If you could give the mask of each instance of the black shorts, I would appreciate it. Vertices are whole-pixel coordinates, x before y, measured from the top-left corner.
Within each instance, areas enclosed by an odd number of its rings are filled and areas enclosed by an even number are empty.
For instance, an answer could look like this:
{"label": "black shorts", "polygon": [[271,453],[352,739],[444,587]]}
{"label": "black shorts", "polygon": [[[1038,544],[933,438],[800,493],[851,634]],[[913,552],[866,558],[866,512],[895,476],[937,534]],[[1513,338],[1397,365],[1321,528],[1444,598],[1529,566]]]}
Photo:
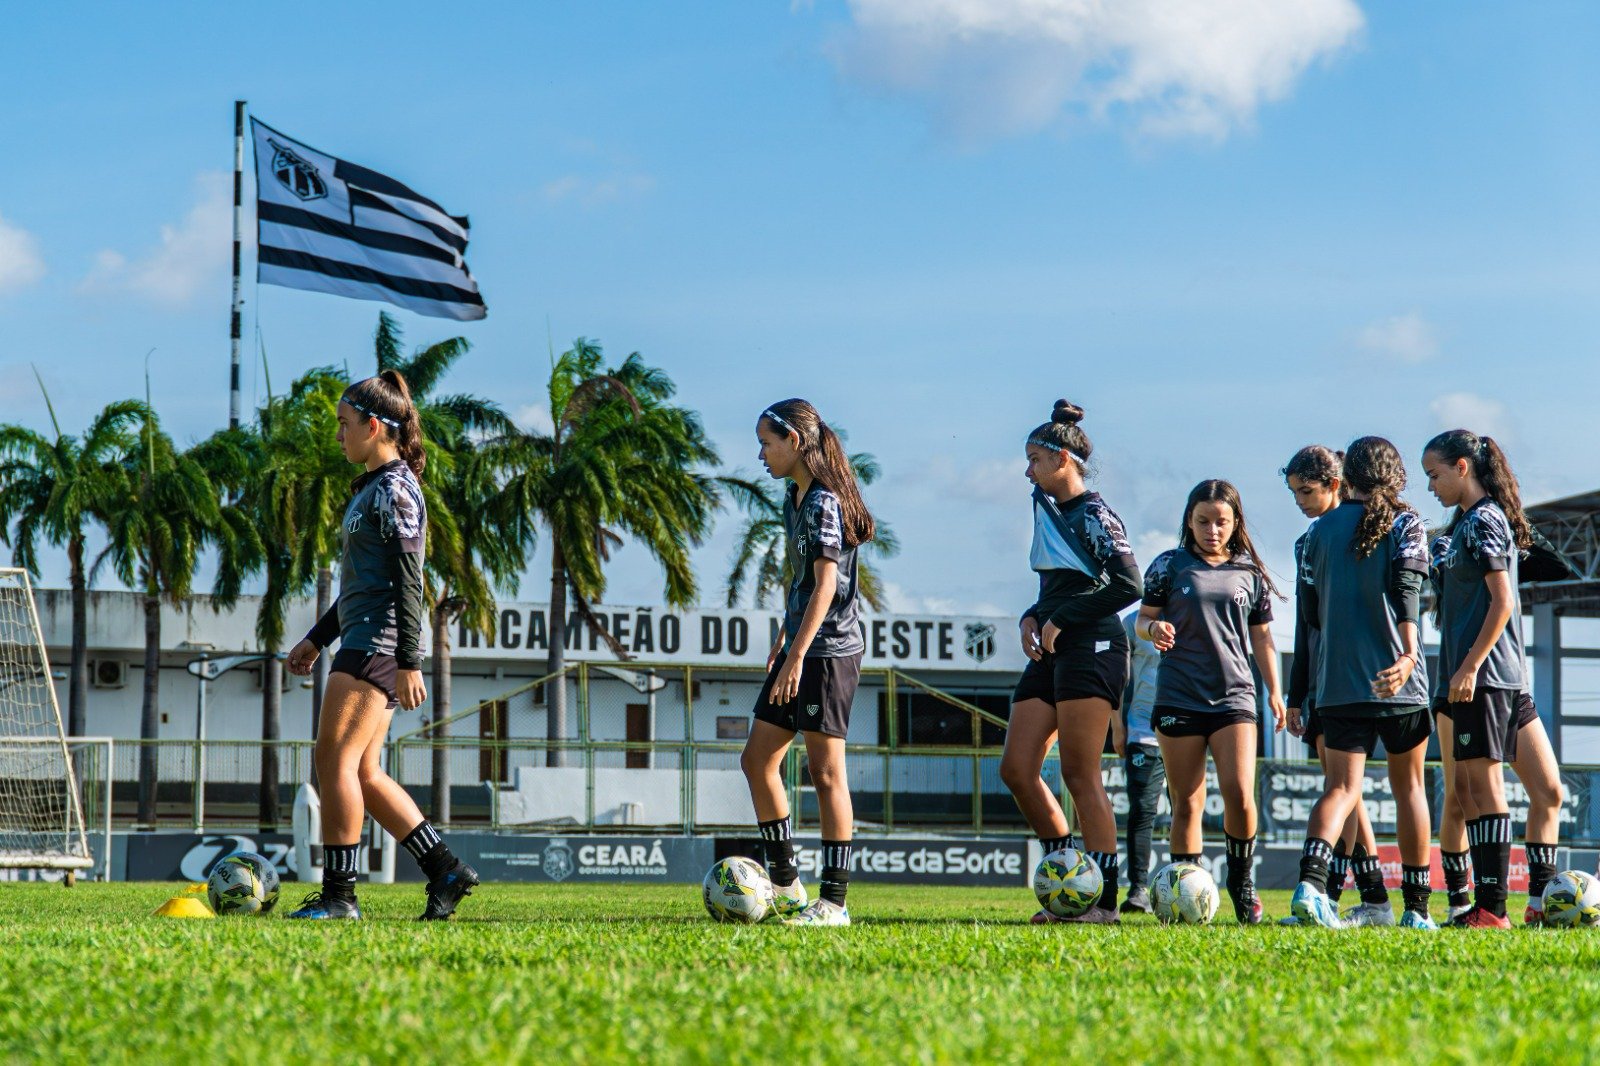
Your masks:
{"label": "black shorts", "polygon": [[1402,754],[1426,743],[1432,732],[1432,719],[1427,709],[1421,707],[1398,714],[1391,713],[1381,714],[1373,713],[1379,710],[1392,712],[1394,705],[1380,704],[1355,704],[1328,708],[1318,713],[1322,721],[1324,749],[1351,753],[1361,752],[1371,758],[1380,739],[1387,754]]}
{"label": "black shorts", "polygon": [[1120,706],[1129,673],[1129,646],[1125,632],[1119,629],[1115,635],[1096,638],[1058,637],[1055,653],[1044,652],[1041,659],[1027,664],[1013,692],[1012,704],[1037,699],[1053,705],[1064,701],[1095,698],[1105,699],[1113,708]]}
{"label": "black shorts", "polygon": [[1166,706],[1156,706],[1152,712],[1152,722],[1159,735],[1174,738],[1199,736],[1208,738],[1221,729],[1240,724],[1256,725],[1258,720],[1254,709],[1246,710],[1228,708],[1204,712]]}
{"label": "black shorts", "polygon": [[342,673],[370,684],[377,688],[387,697],[389,710],[398,706],[396,687],[398,669],[394,656],[355,649],[340,649],[333,658],[330,667],[330,673]]}
{"label": "black shorts", "polygon": [[1312,755],[1317,755],[1317,741],[1323,732],[1323,726],[1321,718],[1317,713],[1313,704],[1308,700],[1302,708],[1302,720],[1304,727],[1303,740],[1310,749]]}
{"label": "black shorts", "polygon": [[[1530,693],[1518,691],[1515,702],[1515,719],[1518,732],[1539,720],[1536,704]],[[1446,697],[1437,697],[1433,703],[1432,711],[1435,716],[1442,714],[1451,717],[1450,705]]]}
{"label": "black shorts", "polygon": [[754,718],[793,732],[814,732],[845,739],[849,729],[851,707],[855,697],[861,671],[862,655],[835,658],[809,657],[804,661],[797,697],[787,704],[775,706],[769,702],[772,687],[787,658],[786,651],[776,658],[761,690],[754,712]]}
{"label": "black shorts", "polygon": [[1478,688],[1469,703],[1449,703],[1447,712],[1451,718],[1454,729],[1453,755],[1457,761],[1468,759],[1485,758],[1498,762],[1512,762],[1516,756],[1519,725],[1518,692],[1512,689]]}

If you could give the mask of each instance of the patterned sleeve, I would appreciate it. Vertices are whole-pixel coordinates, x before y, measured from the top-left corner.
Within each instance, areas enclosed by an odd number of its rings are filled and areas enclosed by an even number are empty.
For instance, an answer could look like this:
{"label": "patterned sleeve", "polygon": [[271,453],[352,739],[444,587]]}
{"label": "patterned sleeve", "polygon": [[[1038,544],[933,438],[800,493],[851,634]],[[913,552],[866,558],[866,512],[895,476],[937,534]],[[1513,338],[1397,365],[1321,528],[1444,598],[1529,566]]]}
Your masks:
{"label": "patterned sleeve", "polygon": [[1429,571],[1430,557],[1426,529],[1420,516],[1415,511],[1403,510],[1396,515],[1391,528],[1393,568],[1398,571],[1405,570],[1425,574]]}
{"label": "patterned sleeve", "polygon": [[1316,583],[1312,559],[1313,533],[1319,520],[1314,520],[1297,541],[1295,548],[1296,576],[1299,583],[1308,588],[1314,588]]}
{"label": "patterned sleeve", "polygon": [[1162,607],[1166,605],[1171,589],[1170,566],[1176,551],[1170,550],[1161,554],[1152,562],[1145,575],[1142,602],[1145,606]]}
{"label": "patterned sleeve", "polygon": [[425,507],[420,487],[412,477],[394,473],[383,477],[376,488],[373,507],[379,530],[391,554],[422,553],[425,522]]}
{"label": "patterned sleeve", "polygon": [[1498,507],[1486,505],[1475,508],[1466,515],[1458,530],[1464,547],[1485,570],[1505,570],[1509,568],[1514,542],[1509,523]]}
{"label": "patterned sleeve", "polygon": [[1133,555],[1124,526],[1119,517],[1101,501],[1091,500],[1086,506],[1085,516],[1082,532],[1085,544],[1094,559],[1105,569],[1116,559],[1124,557],[1131,560]]}
{"label": "patterned sleeve", "polygon": [[838,560],[844,548],[841,513],[837,497],[830,491],[820,489],[812,494],[805,510],[805,520],[803,524],[805,539],[805,555],[808,561],[813,563],[819,559]]}
{"label": "patterned sleeve", "polygon": [[1273,619],[1272,597],[1268,583],[1263,575],[1257,571],[1255,575],[1255,586],[1254,595],[1247,618],[1247,623],[1252,626],[1270,623]]}

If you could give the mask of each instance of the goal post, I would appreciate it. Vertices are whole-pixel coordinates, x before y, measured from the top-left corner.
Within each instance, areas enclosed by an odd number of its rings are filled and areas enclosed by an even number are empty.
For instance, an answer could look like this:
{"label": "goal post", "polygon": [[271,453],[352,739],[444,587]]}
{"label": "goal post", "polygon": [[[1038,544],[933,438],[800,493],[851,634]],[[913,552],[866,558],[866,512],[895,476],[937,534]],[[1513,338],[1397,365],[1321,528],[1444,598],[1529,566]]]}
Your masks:
{"label": "goal post", "polygon": [[31,585],[24,569],[0,568],[0,868],[81,870],[95,865],[87,837],[81,791],[60,712]]}

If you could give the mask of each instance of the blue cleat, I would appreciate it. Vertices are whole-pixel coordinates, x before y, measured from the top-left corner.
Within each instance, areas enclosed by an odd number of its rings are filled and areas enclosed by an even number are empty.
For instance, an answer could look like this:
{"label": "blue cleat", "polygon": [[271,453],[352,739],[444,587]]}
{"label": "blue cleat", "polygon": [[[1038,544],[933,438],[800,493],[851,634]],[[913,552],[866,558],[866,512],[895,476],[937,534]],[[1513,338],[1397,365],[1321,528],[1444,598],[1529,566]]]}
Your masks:
{"label": "blue cleat", "polygon": [[1300,882],[1294,892],[1291,904],[1293,914],[1300,919],[1300,925],[1314,925],[1332,929],[1339,929],[1345,926],[1338,914],[1337,907],[1327,895],[1308,882]]}
{"label": "blue cleat", "polygon": [[361,919],[361,914],[355,900],[327,900],[319,890],[308,895],[302,901],[299,908],[286,916],[291,919]]}
{"label": "blue cleat", "polygon": [[1439,926],[1428,914],[1407,909],[1402,915],[1398,924],[1400,928],[1434,931],[1439,931]]}
{"label": "blue cleat", "polygon": [[481,882],[474,868],[464,862],[458,862],[455,866],[427,885],[427,902],[425,910],[418,920],[448,920],[462,899],[471,894],[472,889]]}

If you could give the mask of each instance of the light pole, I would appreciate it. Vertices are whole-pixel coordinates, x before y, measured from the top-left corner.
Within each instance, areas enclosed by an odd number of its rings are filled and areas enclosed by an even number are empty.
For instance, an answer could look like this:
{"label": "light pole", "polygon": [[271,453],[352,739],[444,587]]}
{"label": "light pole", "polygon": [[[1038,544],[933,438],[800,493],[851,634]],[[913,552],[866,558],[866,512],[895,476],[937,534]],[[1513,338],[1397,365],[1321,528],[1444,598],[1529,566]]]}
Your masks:
{"label": "light pole", "polygon": [[[194,810],[195,832],[203,832],[205,772],[204,746],[206,735],[207,684],[223,674],[237,667],[271,659],[283,660],[287,657],[285,653],[267,654],[243,654],[213,659],[209,657],[209,648],[205,648],[198,659],[186,663],[186,670],[199,679],[197,705],[195,784],[194,795]],[[190,643],[189,650],[203,646]]]}

